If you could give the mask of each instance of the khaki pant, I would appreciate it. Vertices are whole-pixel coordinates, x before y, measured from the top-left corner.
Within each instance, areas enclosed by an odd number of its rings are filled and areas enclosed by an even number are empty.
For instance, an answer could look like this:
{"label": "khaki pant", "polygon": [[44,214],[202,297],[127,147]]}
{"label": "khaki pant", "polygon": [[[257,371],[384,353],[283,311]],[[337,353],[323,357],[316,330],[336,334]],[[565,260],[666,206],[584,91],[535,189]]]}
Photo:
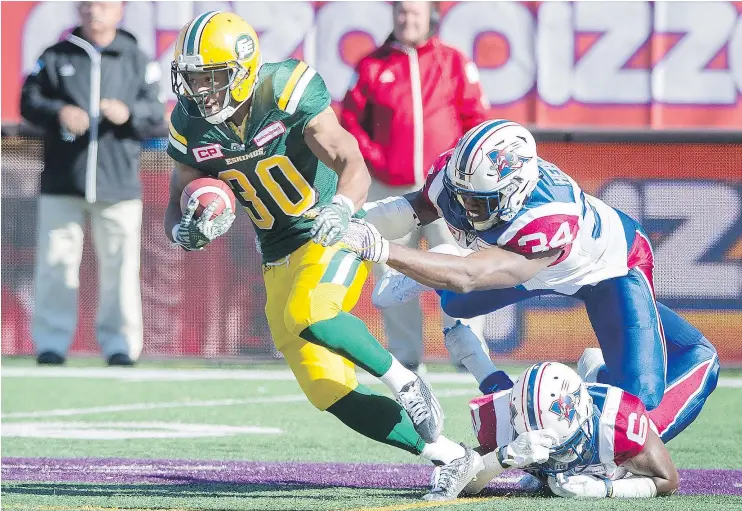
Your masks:
{"label": "khaki pant", "polygon": [[[402,304],[386,309],[382,313],[389,351],[404,365],[419,365],[424,358],[423,321],[419,298]],[[443,219],[439,219],[404,237],[393,241],[417,249],[421,239],[426,238],[429,249],[443,244],[458,246]],[[392,187],[374,180],[369,190],[369,201],[377,200],[392,196],[400,196],[421,189],[423,185],[407,187]],[[389,266],[376,264],[374,268],[374,273],[377,280],[388,270]],[[484,320],[474,322],[470,325],[481,338]],[[444,327],[452,326],[455,322],[453,318],[442,312]]]}
{"label": "khaki pant", "polygon": [[69,196],[41,195],[39,205],[35,284],[35,305],[32,320],[32,335],[36,353],[50,351],[65,356],[72,342],[77,324],[78,310],[79,271],[83,248],[83,231],[86,214],[90,216],[93,239],[98,261],[99,285],[96,336],[105,358],[117,353],[127,354],[135,361],[142,351],[143,330],[140,285],[140,258],[142,207],[141,200],[128,200],[112,203],[89,203],[81,198]]}

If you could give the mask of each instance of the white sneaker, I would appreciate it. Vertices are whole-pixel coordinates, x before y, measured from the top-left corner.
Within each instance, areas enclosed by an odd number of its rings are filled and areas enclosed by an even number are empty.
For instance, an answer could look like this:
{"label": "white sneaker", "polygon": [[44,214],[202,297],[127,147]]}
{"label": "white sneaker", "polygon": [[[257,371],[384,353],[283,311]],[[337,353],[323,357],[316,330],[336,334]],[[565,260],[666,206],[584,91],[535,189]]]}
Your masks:
{"label": "white sneaker", "polygon": [[604,357],[600,348],[586,348],[580,358],[577,365],[577,373],[582,377],[585,382],[594,383],[597,381],[597,375],[600,369],[605,366]]}
{"label": "white sneaker", "polygon": [[469,481],[462,491],[464,494],[472,496],[478,494],[498,475],[504,471],[496,460],[497,452],[495,451],[481,456],[484,468],[483,468],[477,473],[475,478]]}
{"label": "white sneaker", "polygon": [[393,269],[389,269],[376,284],[372,294],[372,304],[379,309],[385,309],[395,305],[405,303],[417,297],[424,292],[432,289]]}
{"label": "white sneaker", "polygon": [[[432,290],[432,288],[419,283],[413,279],[393,269],[389,269],[377,283],[372,294],[372,303],[379,309],[385,309],[398,304],[405,303],[417,297],[424,292]],[[429,252],[460,256],[461,254],[459,248],[453,245],[447,244],[442,244],[428,250]]]}
{"label": "white sneaker", "polygon": [[444,415],[440,404],[427,383],[418,375],[415,380],[404,386],[397,395],[397,401],[408,414],[412,421],[415,429],[423,440],[427,443],[435,442],[441,434],[444,423]]}
{"label": "white sneaker", "polygon": [[465,450],[465,456],[455,460],[448,464],[436,467],[431,478],[431,490],[422,499],[429,501],[444,501],[456,499],[465,487],[476,478],[479,473],[485,469],[485,466],[481,456],[477,452],[462,444]]}

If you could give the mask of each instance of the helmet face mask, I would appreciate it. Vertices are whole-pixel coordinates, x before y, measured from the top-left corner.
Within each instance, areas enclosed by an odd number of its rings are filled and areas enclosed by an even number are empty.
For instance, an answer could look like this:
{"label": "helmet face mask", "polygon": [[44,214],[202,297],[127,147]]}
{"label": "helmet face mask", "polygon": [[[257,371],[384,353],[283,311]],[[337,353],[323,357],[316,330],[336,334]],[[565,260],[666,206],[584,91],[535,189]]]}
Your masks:
{"label": "helmet face mask", "polygon": [[548,474],[554,474],[572,470],[579,472],[581,467],[584,468],[592,458],[594,453],[594,426],[592,421],[592,417],[586,417],[575,432],[572,437],[558,445],[551,448],[549,460],[540,467],[542,471]]}
{"label": "helmet face mask", "polygon": [[[187,69],[194,66],[179,66],[186,69],[179,69],[175,62],[171,69],[171,75],[173,91],[178,97],[195,102],[199,109],[200,117],[207,118],[218,115],[230,107],[231,91],[239,84],[238,80],[245,80],[250,72],[242,70],[238,62],[234,61],[221,66],[211,66],[199,69]],[[234,107],[230,115],[234,113]]]}
{"label": "helmet face mask", "polygon": [[454,185],[446,173],[444,177],[444,187],[448,193],[451,200],[459,203],[464,209],[466,213],[466,220],[478,231],[484,231],[503,221],[507,221],[512,218],[511,209],[508,205],[512,196],[519,188],[522,180],[515,180],[501,190],[489,193],[483,193],[461,189]]}

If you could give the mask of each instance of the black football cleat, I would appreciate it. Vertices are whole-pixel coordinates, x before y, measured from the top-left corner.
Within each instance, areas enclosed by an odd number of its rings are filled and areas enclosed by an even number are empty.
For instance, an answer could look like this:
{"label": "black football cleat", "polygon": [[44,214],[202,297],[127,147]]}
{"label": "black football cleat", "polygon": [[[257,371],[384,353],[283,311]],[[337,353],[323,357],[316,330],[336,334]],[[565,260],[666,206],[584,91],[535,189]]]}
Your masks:
{"label": "black football cleat", "polygon": [[110,356],[107,361],[108,366],[134,366],[135,362],[132,360],[128,354],[121,353],[117,353]]}
{"label": "black football cleat", "polygon": [[36,360],[38,365],[63,365],[66,361],[65,357],[54,352],[50,351],[44,351],[37,356]]}

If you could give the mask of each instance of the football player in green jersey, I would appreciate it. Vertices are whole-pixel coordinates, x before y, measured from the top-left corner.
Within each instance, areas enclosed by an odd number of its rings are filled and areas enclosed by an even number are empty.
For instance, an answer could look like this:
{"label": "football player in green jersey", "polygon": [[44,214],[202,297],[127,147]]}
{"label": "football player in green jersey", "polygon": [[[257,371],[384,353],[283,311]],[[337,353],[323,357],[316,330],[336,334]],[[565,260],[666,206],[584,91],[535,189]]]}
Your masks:
{"label": "football player in green jersey", "polygon": [[[214,203],[198,219],[193,216],[198,202],[192,199],[183,213],[179,205],[181,193],[191,180],[207,175],[228,183],[255,226],[262,254],[267,297],[265,309],[275,346],[282,353],[309,401],[320,410],[327,410],[352,429],[372,439],[421,455],[440,465],[429,499],[454,499],[483,465],[478,454],[441,436],[443,413],[428,384],[394,359],[369,332],[364,323],[350,313],[359,297],[370,267],[340,241],[351,218],[365,202],[370,177],[355,139],[341,127],[330,105],[330,95],[321,77],[308,65],[296,59],[263,64],[257,34],[243,19],[232,13],[213,11],[199,15],[182,29],[176,41],[171,83],[179,101],[171,117],[168,152],[175,163],[170,185],[170,199],[165,218],[165,229],[173,241],[187,250],[199,250],[229,230],[235,215],[230,209],[211,219]],[[375,392],[356,381],[355,364],[382,380],[395,395],[396,401]]]}

